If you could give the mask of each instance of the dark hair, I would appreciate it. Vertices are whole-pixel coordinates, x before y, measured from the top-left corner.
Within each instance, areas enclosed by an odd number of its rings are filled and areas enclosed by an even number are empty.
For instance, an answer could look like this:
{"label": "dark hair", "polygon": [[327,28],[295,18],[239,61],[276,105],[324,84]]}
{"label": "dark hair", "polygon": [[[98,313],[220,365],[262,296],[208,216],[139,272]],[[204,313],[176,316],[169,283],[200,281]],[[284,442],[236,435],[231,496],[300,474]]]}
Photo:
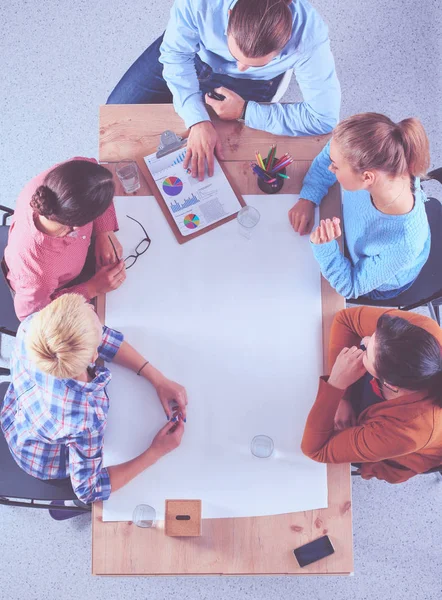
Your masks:
{"label": "dark hair", "polygon": [[388,314],[383,314],[378,320],[376,330],[376,349],[374,365],[378,378],[391,385],[410,390],[428,390],[431,395],[435,395],[442,406],[442,370],[441,347],[437,339],[426,330],[400,317],[393,317]]}
{"label": "dark hair", "polygon": [[248,58],[259,58],[280,50],[286,45],[292,35],[292,15],[289,6],[293,0],[238,0],[230,14],[228,25],[227,34],[232,36],[242,53]]}
{"label": "dark hair", "polygon": [[73,160],[59,165],[47,174],[42,185],[38,187],[32,197],[30,205],[38,214],[59,223],[73,227],[80,227],[94,220],[106,211],[113,199],[115,188],[111,172],[99,164],[83,160]]}

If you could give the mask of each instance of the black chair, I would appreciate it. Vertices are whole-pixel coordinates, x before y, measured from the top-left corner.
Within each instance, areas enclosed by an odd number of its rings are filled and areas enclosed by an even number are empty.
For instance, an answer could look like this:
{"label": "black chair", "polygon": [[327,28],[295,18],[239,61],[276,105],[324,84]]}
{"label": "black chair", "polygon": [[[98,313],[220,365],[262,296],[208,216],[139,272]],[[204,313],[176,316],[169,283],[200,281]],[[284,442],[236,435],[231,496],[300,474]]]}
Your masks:
{"label": "black chair", "polygon": [[[40,480],[24,472],[17,464],[11,455],[9,447],[0,428],[0,505],[31,508],[54,509],[48,502],[55,501],[78,501],[77,497],[71,486],[70,479],[48,480]],[[90,512],[90,506],[83,505],[67,506],[61,505],[56,507],[57,510],[76,512]],[[0,385],[0,411],[9,383],[3,381]],[[2,369],[4,375],[4,371],[10,371],[6,369]]]}
{"label": "black chair", "polygon": [[[410,310],[424,305],[428,307],[431,317],[440,324],[440,306],[442,302],[442,205],[436,198],[429,198],[425,205],[431,233],[431,245],[429,257],[415,281],[409,289],[394,298],[382,300],[374,300],[364,297],[347,300],[350,304],[384,307],[395,307],[401,310]],[[442,167],[428,174],[428,179],[434,179],[442,183]]]}
{"label": "black chair", "polygon": [[[6,281],[5,277],[0,274],[0,304],[1,308],[0,313],[0,334],[15,336],[20,323],[15,313],[13,301],[10,289]],[[0,205],[0,209],[3,213],[2,222],[0,226],[0,260],[4,259],[3,258],[8,239],[9,226],[7,224],[7,219],[14,214],[13,210],[7,207]]]}

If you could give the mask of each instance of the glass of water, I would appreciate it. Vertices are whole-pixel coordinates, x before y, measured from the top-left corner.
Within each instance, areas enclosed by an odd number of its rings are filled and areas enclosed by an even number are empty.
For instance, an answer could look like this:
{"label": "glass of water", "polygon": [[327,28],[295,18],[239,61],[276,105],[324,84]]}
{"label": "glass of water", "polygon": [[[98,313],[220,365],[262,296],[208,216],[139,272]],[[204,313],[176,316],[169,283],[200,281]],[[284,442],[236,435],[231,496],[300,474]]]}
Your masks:
{"label": "glass of water", "polygon": [[239,226],[239,233],[246,238],[250,240],[252,233],[259,222],[260,218],[260,214],[257,209],[251,206],[245,206],[239,211],[237,215],[237,219]]}
{"label": "glass of water", "polygon": [[274,444],[273,440],[269,437],[265,435],[257,435],[252,439],[251,446],[251,451],[254,456],[260,458],[268,458],[272,455],[274,448]]}
{"label": "glass of water", "polygon": [[132,519],[133,523],[139,527],[146,528],[150,528],[155,527],[156,516],[156,512],[154,508],[148,505],[140,504],[134,510]]}
{"label": "glass of water", "polygon": [[134,161],[128,160],[117,163],[116,169],[116,173],[118,178],[122,184],[125,192],[128,193],[133,193],[140,188],[140,183],[138,169],[137,165]]}

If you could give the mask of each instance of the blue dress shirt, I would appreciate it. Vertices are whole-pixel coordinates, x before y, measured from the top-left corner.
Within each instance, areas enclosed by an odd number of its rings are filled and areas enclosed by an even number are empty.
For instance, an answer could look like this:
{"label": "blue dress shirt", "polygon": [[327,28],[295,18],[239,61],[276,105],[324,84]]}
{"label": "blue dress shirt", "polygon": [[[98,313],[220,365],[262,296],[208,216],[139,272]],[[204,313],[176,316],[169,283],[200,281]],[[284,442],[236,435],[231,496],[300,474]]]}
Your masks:
{"label": "blue dress shirt", "polygon": [[339,117],[341,93],[328,36],[328,28],[314,8],[305,0],[296,0],[290,4],[293,21],[291,38],[281,52],[263,67],[252,67],[243,72],[238,70],[235,58],[230,54],[227,43],[228,11],[233,8],[237,0],[175,0],[162,45],[160,62],[164,65],[163,75],[173,95],[175,109],[189,127],[199,122],[210,120],[199,86],[194,64],[196,54],[217,73],[237,78],[260,80],[270,80],[293,68],[303,97],[303,102],[288,104],[264,104],[252,101],[248,103],[245,121],[247,126],[281,135],[311,135],[328,133],[336,124]]}

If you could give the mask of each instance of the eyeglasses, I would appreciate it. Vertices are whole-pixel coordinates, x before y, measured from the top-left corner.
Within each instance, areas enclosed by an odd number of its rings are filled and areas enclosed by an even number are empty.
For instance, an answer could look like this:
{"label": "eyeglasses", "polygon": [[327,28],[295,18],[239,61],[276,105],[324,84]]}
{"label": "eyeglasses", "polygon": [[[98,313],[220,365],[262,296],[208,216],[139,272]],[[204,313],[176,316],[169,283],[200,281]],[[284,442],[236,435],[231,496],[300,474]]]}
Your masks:
{"label": "eyeglasses", "polygon": [[145,236],[141,241],[135,248],[135,254],[129,256],[124,259],[126,270],[130,268],[134,265],[138,258],[140,256],[146,252],[150,248],[151,240],[148,235],[142,224],[138,221],[132,217],[125,215],[130,219],[134,221],[139,224],[143,231]]}

